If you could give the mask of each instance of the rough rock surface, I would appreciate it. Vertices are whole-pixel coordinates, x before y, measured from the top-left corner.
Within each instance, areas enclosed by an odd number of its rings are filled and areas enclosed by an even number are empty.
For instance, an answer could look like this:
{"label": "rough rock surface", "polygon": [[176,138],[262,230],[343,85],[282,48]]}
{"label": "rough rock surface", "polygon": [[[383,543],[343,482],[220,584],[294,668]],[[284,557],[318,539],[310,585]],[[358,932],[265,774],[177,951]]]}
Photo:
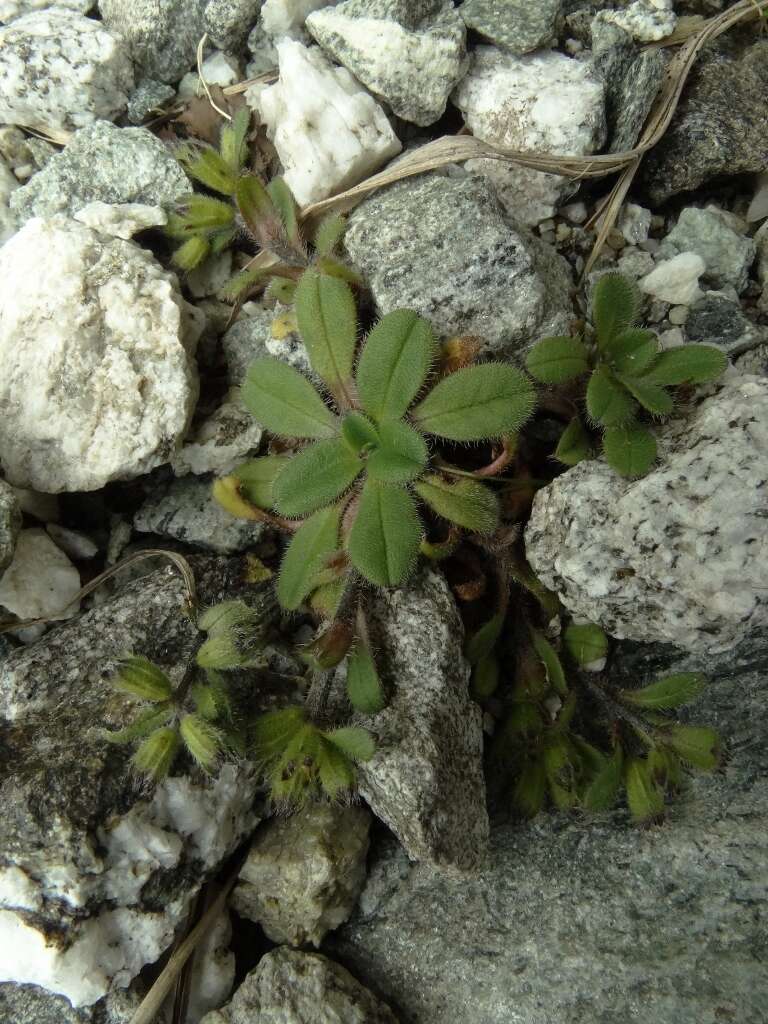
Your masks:
{"label": "rough rock surface", "polygon": [[4,1024],[129,1024],[139,1005],[142,991],[137,983],[129,988],[118,990],[106,998],[89,1007],[75,1009],[65,997],[48,992],[38,986],[28,985],[0,984],[0,1021]]}
{"label": "rough rock surface", "polygon": [[205,30],[204,15],[207,0],[99,0],[99,8],[105,27],[123,39],[123,44],[137,68],[138,77],[150,77],[166,83],[176,83],[194,64],[197,46]]}
{"label": "rough rock surface", "polygon": [[690,305],[703,295],[698,282],[706,267],[705,261],[698,254],[691,252],[683,252],[669,259],[660,261],[639,283],[641,290],[657,299],[676,305]]}
{"label": "rough rock surface", "polygon": [[410,857],[442,870],[474,871],[486,860],[488,829],[482,761],[481,709],[468,697],[469,668],[463,657],[463,631],[453,598],[443,575],[424,569],[406,589],[372,597],[366,608],[374,646],[380,656],[382,680],[390,698],[386,708],[363,723],[376,736],[377,746],[373,759],[359,766],[359,790],[373,811],[397,835]]}
{"label": "rough rock surface", "polygon": [[346,969],[320,955],[279,948],[267,954],[251,972],[226,1006],[205,1016],[200,1024],[253,1024],[257,1021],[272,1024],[397,1024],[397,1020],[388,1007],[357,982]]}
{"label": "rough rock surface", "polygon": [[9,204],[11,195],[19,188],[19,183],[4,159],[0,155],[0,246],[19,229],[15,213],[11,211]]}
{"label": "rough rock surface", "polygon": [[131,478],[167,461],[186,431],[197,395],[197,373],[192,356],[197,335],[173,276],[164,271],[149,253],[126,241],[107,238],[76,222],[57,217],[31,220],[0,251],[0,303],[4,312],[0,333],[0,457],[10,483],[47,492],[94,490],[114,479]]}
{"label": "rough rock surface", "polygon": [[710,291],[692,306],[684,326],[686,338],[689,342],[694,342],[715,345],[722,348],[732,357],[757,347],[768,339],[768,329],[755,323],[745,315],[739,302],[725,293]]}
{"label": "rough rock surface", "polygon": [[257,833],[232,894],[231,905],[240,916],[261,924],[266,934],[273,942],[301,946],[310,943],[318,947],[328,931],[335,929],[349,917],[365,881],[370,813],[362,806],[343,806],[311,804],[289,817],[272,819]]}
{"label": "rough rock surface", "polygon": [[278,152],[285,172],[284,176],[298,203],[302,205],[323,199],[363,180],[388,159],[400,151],[401,146],[382,108],[359,84],[345,68],[335,68],[317,47],[307,48],[297,41],[284,39],[277,43],[280,79],[274,86],[248,93],[248,100],[258,111]]}
{"label": "rough rock surface", "polygon": [[0,579],[3,572],[11,562],[22,522],[21,513],[16,496],[12,488],[3,481],[0,481]]}
{"label": "rough rock surface", "polygon": [[473,335],[483,339],[488,353],[510,359],[543,335],[567,334],[571,314],[569,269],[561,257],[508,220],[485,177],[475,176],[452,178],[432,174],[397,184],[375,194],[351,213],[344,243],[353,262],[364,272],[381,315],[406,306],[428,319],[439,336]]}
{"label": "rough rock surface", "polygon": [[[67,996],[74,1006],[89,1005],[113,989],[125,987],[145,963],[155,962],[170,942],[204,879],[257,823],[254,774],[247,764],[225,766],[211,778],[187,771],[149,789],[128,769],[129,749],[103,742],[101,728],[120,728],[135,715],[135,702],[116,693],[106,680],[127,649],[156,660],[178,681],[186,668],[198,632],[184,612],[187,591],[179,575],[165,567],[130,584],[94,610],[57,628],[31,647],[13,652],[0,664],[1,816],[0,832],[0,943],[3,949],[0,979],[39,985]],[[245,584],[243,560],[197,558],[192,564],[202,605],[234,597],[258,601],[259,589]],[[248,681],[258,710],[258,689],[251,674]]]}
{"label": "rough rock surface", "polygon": [[244,49],[249,33],[259,17],[262,0],[208,0],[204,12],[204,28],[214,45],[228,53],[238,53]]}
{"label": "rough rock surface", "polygon": [[[605,85],[588,62],[577,62],[558,52],[543,52],[520,58],[503,52],[493,47],[480,46],[473,52],[470,70],[454,92],[453,101],[462,112],[466,124],[474,136],[497,147],[521,151],[569,155],[581,155],[596,152],[606,140]],[[576,184],[564,177],[488,159],[467,161],[467,170],[478,170],[492,182],[507,212],[518,221],[533,225],[553,215],[556,207],[576,190]]]}
{"label": "rough rock surface", "polygon": [[267,310],[253,303],[247,303],[237,321],[227,330],[222,339],[222,347],[227,367],[227,377],[231,386],[238,387],[243,384],[249,367],[253,361],[268,354],[265,342],[270,335],[274,311]]}
{"label": "rough rock surface", "polygon": [[173,87],[150,78],[146,78],[138,83],[128,100],[126,115],[131,125],[140,125],[176,95],[176,91]]}
{"label": "rough rock surface", "polygon": [[768,693],[768,642],[738,657],[688,659],[654,656],[661,646],[651,645],[652,665],[632,665],[631,680],[651,680],[663,672],[705,668],[714,678],[689,714],[691,721],[717,727],[731,752],[723,771],[695,776],[672,805],[668,824],[644,831],[628,826],[623,810],[602,819],[582,819],[546,813],[529,825],[512,822],[492,830],[491,867],[478,879],[456,881],[439,878],[420,866],[411,867],[392,845],[375,858],[357,916],[328,942],[328,950],[388,1000],[404,1024],[445,1024],[449,1021],[494,1024],[610,1024],[645,1020],[660,1024],[733,1022],[761,1024],[768,999],[768,978],[764,969],[768,915],[766,856],[768,748],[764,708]]}
{"label": "rough rock surface", "polygon": [[630,34],[639,43],[649,43],[659,41],[672,33],[677,25],[677,17],[674,10],[674,0],[636,0],[618,10],[601,11],[596,16],[596,21],[601,21],[616,25]]}
{"label": "rough rock surface", "polygon": [[138,203],[125,203],[114,205],[95,200],[76,212],[73,218],[94,230],[106,235],[127,240],[142,231],[155,227],[163,227],[167,222],[167,214],[159,207]]}
{"label": "rough rock surface", "polygon": [[225,397],[225,401],[208,417],[195,425],[181,448],[170,461],[176,475],[180,477],[189,473],[200,475],[213,472],[225,476],[248,457],[255,454],[262,438],[263,430],[241,403],[238,389],[232,389]]}
{"label": "rough rock surface", "polygon": [[43,529],[33,528],[19,531],[13,559],[0,578],[0,605],[21,619],[44,617],[53,619],[68,618],[78,613],[79,603],[69,604],[81,588],[80,575],[69,559]]}
{"label": "rough rock surface", "polygon": [[533,570],[545,585],[558,593],[569,611],[598,623],[613,637],[672,643],[685,649],[707,652],[727,651],[745,636],[768,625],[768,596],[763,571],[768,551],[768,521],[765,515],[765,482],[768,477],[768,380],[739,376],[722,384],[713,396],[702,400],[659,431],[660,464],[645,477],[632,482],[619,477],[602,461],[583,462],[537,493],[526,535],[526,551]]}
{"label": "rough rock surface", "polygon": [[101,23],[72,11],[57,7],[28,14],[0,29],[0,122],[56,129],[77,129],[99,118],[112,119],[124,110],[134,83],[131,61],[121,41],[110,34]]}
{"label": "rough rock surface", "polygon": [[81,14],[87,14],[95,4],[95,0],[0,0],[0,24],[7,23],[24,15],[53,6],[77,12]]}
{"label": "rough rock surface", "polygon": [[764,96],[768,90],[768,41],[758,41],[740,58],[719,50],[704,54],[694,68],[672,122],[664,137],[641,163],[640,180],[653,204],[661,203],[679,193],[692,190],[720,176],[763,171],[768,163],[768,133],[766,125]]}
{"label": "rough rock surface", "polygon": [[464,73],[466,64],[464,23],[450,0],[345,0],[337,6],[324,8],[311,14],[306,20],[306,28],[322,47],[404,120],[423,126],[432,124],[444,113],[449,95]]}
{"label": "rough rock surface", "polygon": [[95,200],[112,205],[135,203],[161,207],[171,205],[191,189],[190,183],[177,160],[156,136],[144,128],[119,128],[106,121],[98,122],[75,133],[67,146],[49,161],[45,168],[14,194],[10,204],[22,222],[34,216],[45,217],[62,212],[71,216]]}
{"label": "rough rock surface", "polygon": [[694,252],[705,261],[704,280],[717,289],[731,284],[739,293],[744,291],[748,282],[748,272],[755,259],[756,249],[754,242],[732,228],[717,211],[695,207],[688,207],[682,210],[675,226],[662,242],[659,251],[660,257],[669,257],[682,252]]}
{"label": "rough rock surface", "polygon": [[286,36],[293,38],[302,39],[306,38],[306,34],[303,30],[307,16],[314,11],[322,7],[335,5],[336,0],[292,0],[265,0],[261,13],[260,25],[268,36],[274,39]]}
{"label": "rough rock surface", "polygon": [[524,54],[546,45],[555,35],[556,23],[562,9],[562,0],[540,0],[535,5],[526,0],[464,0],[458,11],[467,25],[495,44],[515,54]]}

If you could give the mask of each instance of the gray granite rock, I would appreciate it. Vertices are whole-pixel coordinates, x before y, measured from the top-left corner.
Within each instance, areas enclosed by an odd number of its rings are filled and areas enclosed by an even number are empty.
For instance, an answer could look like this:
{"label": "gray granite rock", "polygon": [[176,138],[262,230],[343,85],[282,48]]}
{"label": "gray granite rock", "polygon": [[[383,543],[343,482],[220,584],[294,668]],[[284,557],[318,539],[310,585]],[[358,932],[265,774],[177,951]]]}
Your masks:
{"label": "gray granite rock", "polygon": [[76,12],[82,14],[87,14],[95,6],[95,0],[0,0],[0,24],[8,23],[24,15],[47,8],[56,7]]}
{"label": "gray granite rock", "polygon": [[652,204],[659,204],[679,193],[693,190],[719,177],[762,171],[768,164],[768,135],[764,97],[768,89],[768,40],[755,42],[741,57],[716,48],[701,57],[689,78],[680,104],[669,128],[660,142],[645,158],[640,168],[640,180]]}
{"label": "gray granite rock", "polygon": [[9,485],[0,479],[0,577],[12,560],[17,538],[22,525],[22,518],[15,493]]}
{"label": "gray granite rock", "polygon": [[176,95],[175,89],[171,86],[147,77],[140,82],[128,98],[127,111],[127,118],[132,125],[140,125]]}
{"label": "gray granite rock", "polygon": [[613,24],[603,24],[593,34],[593,65],[606,83],[606,116],[608,123],[608,152],[620,152],[632,149],[637,141],[663,81],[667,61],[662,50],[638,50],[628,33]]}
{"label": "gray granite rock", "polygon": [[99,0],[99,7],[105,27],[121,37],[141,77],[151,77],[167,83],[176,83],[194,64],[198,43],[205,30],[204,11],[209,0],[109,0]]}
{"label": "gray granite rock", "polygon": [[451,91],[464,73],[466,60],[464,23],[450,0],[346,0],[336,6],[323,8],[310,14],[306,21],[306,29],[331,57],[342,64],[376,96],[386,102],[399,117],[421,126],[432,124],[443,114]]}
{"label": "gray granite rock", "polygon": [[475,30],[493,43],[516,54],[524,54],[547,45],[556,34],[556,26],[562,10],[562,0],[540,0],[536,4],[526,0],[464,0],[459,9],[460,14],[468,27]]}
{"label": "gray granite rock", "polygon": [[[628,826],[623,810],[602,818],[582,819],[547,813],[528,824],[500,824],[492,832],[490,869],[476,879],[456,881],[439,878],[420,866],[411,867],[391,844],[374,857],[358,913],[326,946],[363,980],[390,1001],[405,1024],[594,1024],[722,1022],[761,1024],[768,999],[768,978],[764,966],[768,928],[768,747],[764,709],[768,693],[768,642],[744,650],[740,658],[705,659],[714,680],[690,712],[690,720],[718,727],[730,752],[723,771],[695,776],[673,804],[667,824],[644,831]],[[633,679],[653,679],[659,670],[679,671],[701,666],[701,660],[666,656],[653,644],[648,662],[624,666]]]}
{"label": "gray granite rock", "polygon": [[139,981],[125,989],[120,989],[92,1006],[75,1009],[65,997],[53,994],[37,986],[31,985],[0,984],[0,1024],[129,1024],[141,1000],[143,989]]}
{"label": "gray granite rock", "polygon": [[227,53],[238,54],[243,51],[250,32],[257,22],[263,0],[207,0],[204,13],[204,25],[214,45]]}
{"label": "gray granite rock", "polygon": [[275,942],[299,947],[310,943],[318,947],[327,933],[335,929],[349,917],[365,881],[370,813],[364,806],[345,806],[312,803],[287,817],[271,819],[258,831],[244,863],[230,901],[233,908],[240,916],[261,924],[268,938]]}
{"label": "gray granite rock", "polygon": [[227,368],[227,375],[230,386],[239,387],[243,384],[249,367],[256,359],[267,355],[266,340],[271,334],[271,328],[274,312],[251,303],[246,306],[247,315],[242,314],[236,322],[227,330],[222,339],[222,348]]}
{"label": "gray granite rock", "polygon": [[526,553],[534,571],[545,585],[558,593],[569,611],[601,625],[613,637],[673,643],[687,650],[714,653],[731,649],[744,637],[768,625],[768,599],[763,570],[768,544],[768,519],[765,514],[765,481],[768,477],[768,380],[756,377],[736,377],[716,386],[711,397],[697,399],[659,431],[660,463],[645,477],[631,481],[621,478],[603,461],[584,461],[538,492],[526,533]]}
{"label": "gray granite rock", "polygon": [[171,466],[178,477],[191,473],[197,476],[212,472],[219,476],[226,475],[247,458],[255,455],[263,435],[262,429],[243,405],[237,388],[232,389],[218,408],[209,416],[194,425],[181,448],[171,459]]}
{"label": "gray granite rock", "polygon": [[709,292],[692,306],[684,326],[685,334],[688,341],[715,345],[725,350],[731,356],[737,356],[761,345],[766,339],[766,329],[749,319],[742,310],[740,303],[728,295],[716,292]]}
{"label": "gray granite rock", "polygon": [[452,178],[432,174],[398,183],[372,196],[351,214],[344,242],[347,252],[366,277],[380,314],[407,306],[428,319],[439,336],[472,335],[481,338],[489,355],[512,359],[542,335],[567,333],[571,315],[569,270],[564,260],[551,248],[514,224],[503,212],[490,184],[480,176]]}
{"label": "gray granite rock", "polygon": [[223,554],[227,554],[245,550],[258,544],[264,532],[264,524],[236,518],[225,511],[212,497],[210,481],[196,476],[187,476],[174,480],[165,487],[159,486],[142,505],[134,517],[134,526],[137,531],[172,538],[186,544]]}
{"label": "gray granite rock", "polygon": [[283,947],[268,953],[248,976],[226,1006],[205,1016],[201,1024],[292,1024],[397,1024],[397,1020],[387,1006],[356,981],[346,969],[319,954],[292,951]]}
{"label": "gray granite rock", "polygon": [[75,133],[68,145],[25,185],[15,192],[11,200],[12,208],[22,222],[34,216],[45,217],[58,213],[72,215],[93,201],[100,201],[111,204],[138,203],[154,206],[170,206],[191,189],[190,183],[178,162],[164,144],[147,129],[137,127],[119,128],[106,121],[100,121]]}
{"label": "gray granite rock", "polygon": [[[659,251],[659,258],[667,259],[683,252],[694,252],[705,261],[704,279],[717,289],[730,285],[741,293],[747,286],[749,269],[755,261],[756,247],[752,240],[732,228],[716,210],[686,207],[681,212],[675,226],[662,242]],[[768,48],[765,54],[768,60]]]}

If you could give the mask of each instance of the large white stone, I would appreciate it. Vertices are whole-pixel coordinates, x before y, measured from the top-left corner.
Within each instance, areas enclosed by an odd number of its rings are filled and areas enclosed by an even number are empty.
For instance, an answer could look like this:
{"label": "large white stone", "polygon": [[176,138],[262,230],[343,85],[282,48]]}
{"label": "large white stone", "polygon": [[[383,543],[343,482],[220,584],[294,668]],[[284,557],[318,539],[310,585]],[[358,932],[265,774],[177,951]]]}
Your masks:
{"label": "large white stone", "polygon": [[99,118],[111,120],[124,110],[134,83],[132,63],[120,39],[108,33],[100,22],[72,11],[55,7],[26,15],[13,21],[0,32],[0,122],[51,128],[75,129],[89,124]]}
{"label": "large white stone", "polygon": [[197,377],[193,354],[198,332],[173,276],[165,272],[150,254],[130,242],[108,238],[75,221],[56,216],[47,220],[33,218],[0,251],[0,457],[10,483],[48,493],[99,489],[111,480],[133,478],[169,460],[185,433],[197,397]]}
{"label": "large white stone", "polygon": [[167,215],[161,208],[138,203],[109,204],[99,201],[94,201],[75,213],[74,219],[103,234],[127,240],[139,232],[152,227],[164,226],[167,221]]}
{"label": "large white stone", "polygon": [[64,619],[76,615],[80,602],[70,603],[81,588],[80,575],[68,558],[42,528],[23,529],[18,535],[13,559],[0,580],[0,604],[21,619],[39,618]]}
{"label": "large white stone", "polygon": [[270,36],[276,38],[286,36],[297,39],[302,38],[304,24],[308,15],[322,7],[334,6],[337,0],[265,0],[261,12],[261,23],[265,32]]}
{"label": "large white stone", "polygon": [[296,199],[302,205],[323,199],[359,182],[400,151],[401,146],[383,110],[344,68],[334,68],[318,48],[308,48],[296,41],[286,38],[278,43],[280,79],[273,87],[248,92],[247,98],[266,124],[269,136],[273,139],[285,171],[285,179]]}
{"label": "large white stone", "polygon": [[[584,155],[597,152],[606,140],[605,87],[586,62],[580,62],[553,51],[519,57],[489,46],[480,46],[475,50],[470,71],[454,92],[453,98],[474,136],[495,146],[519,151],[563,155]],[[557,206],[577,189],[574,183],[564,177],[488,159],[468,161],[467,169],[478,171],[490,179],[508,213],[522,223],[535,224],[553,215]]]}
{"label": "large white stone", "polygon": [[585,461],[537,493],[526,535],[526,552],[534,572],[547,587],[555,591],[570,611],[600,624],[613,637],[651,642],[668,642],[703,654],[729,650],[750,633],[768,625],[768,593],[765,576],[768,553],[765,482],[768,477],[768,378],[736,377],[722,384],[713,396],[688,409],[659,432],[660,462],[646,477],[631,482],[619,476],[604,461]]}

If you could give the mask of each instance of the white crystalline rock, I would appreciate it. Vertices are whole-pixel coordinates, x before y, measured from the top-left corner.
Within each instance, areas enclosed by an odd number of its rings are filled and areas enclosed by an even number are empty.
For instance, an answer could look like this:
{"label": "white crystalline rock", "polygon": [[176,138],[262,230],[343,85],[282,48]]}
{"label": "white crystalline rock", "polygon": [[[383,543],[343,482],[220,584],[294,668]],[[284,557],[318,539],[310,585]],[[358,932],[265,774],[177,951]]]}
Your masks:
{"label": "white crystalline rock", "polygon": [[66,619],[76,614],[79,608],[79,602],[70,604],[81,587],[81,580],[77,570],[44,530],[37,528],[20,531],[17,540],[13,560],[0,579],[0,604],[21,619],[43,618]]}
{"label": "white crystalline rock", "polygon": [[595,16],[595,20],[616,25],[630,34],[637,42],[646,43],[655,42],[665,38],[675,30],[677,23],[677,17],[674,11],[674,0],[636,0],[626,8],[619,10],[601,11]]}
{"label": "white crystalline rock", "polygon": [[74,219],[103,234],[127,240],[137,233],[148,228],[163,226],[167,223],[167,214],[159,207],[138,203],[110,204],[99,201],[93,201],[74,214]]}
{"label": "white crystalline rock", "polygon": [[112,120],[125,109],[134,81],[132,64],[124,44],[105,30],[101,22],[72,11],[55,7],[26,15],[13,21],[0,32],[0,122],[72,130],[88,125],[98,119]]}
{"label": "white crystalline rock", "polygon": [[197,377],[193,354],[200,328],[180,294],[174,277],[163,270],[152,255],[128,241],[108,238],[75,221],[59,216],[44,220],[33,218],[0,251],[0,458],[10,483],[48,493],[95,490],[116,479],[130,479],[168,461],[185,433],[197,398]]}
{"label": "white crystalline rock", "polygon": [[0,0],[0,24],[9,22],[26,14],[55,6],[85,14],[94,6],[94,0]]}
{"label": "white crystalline rock", "polygon": [[318,48],[308,48],[293,40],[284,39],[277,44],[280,78],[274,86],[245,95],[267,126],[269,136],[274,142],[285,171],[285,179],[299,204],[303,205],[323,199],[359,182],[400,151],[401,145],[381,107],[344,68],[334,68]]}
{"label": "white crystalline rock", "polygon": [[261,12],[261,21],[264,31],[270,36],[274,38],[286,36],[297,39],[302,37],[304,24],[309,14],[321,8],[335,5],[338,0],[265,0]]}
{"label": "white crystalline rock", "polygon": [[229,948],[232,936],[232,928],[229,911],[225,910],[214,921],[196,950],[189,978],[189,991],[186,1018],[187,1024],[196,1024],[210,1011],[218,1008],[224,1004],[232,989],[235,976],[235,957]]}
{"label": "white crystalline rock", "polygon": [[[239,63],[235,58],[220,51],[216,51],[205,60],[202,65],[203,78],[209,85],[217,85],[224,87],[234,84],[241,79],[241,69]],[[183,99],[204,95],[201,79],[197,72],[187,72],[180,81],[177,92],[179,97]]]}
{"label": "white crystalline rock", "polygon": [[660,463],[646,476],[633,482],[620,477],[602,460],[584,461],[538,492],[526,534],[526,554],[537,577],[575,614],[600,624],[611,636],[638,641],[669,643],[703,654],[731,650],[741,639],[768,626],[768,593],[765,576],[768,553],[765,482],[768,477],[768,378],[737,376],[720,385],[712,396],[659,431]]}
{"label": "white crystalline rock", "polygon": [[636,245],[648,240],[652,216],[651,211],[636,204],[628,203],[623,207],[619,218],[618,227],[627,242]]}
{"label": "white crystalline rock", "polygon": [[658,264],[656,268],[638,282],[641,290],[657,299],[676,305],[691,305],[703,294],[698,285],[699,279],[705,270],[706,264],[700,256],[691,252],[686,252]]}
{"label": "white crystalline rock", "polygon": [[9,209],[9,200],[11,192],[18,188],[20,183],[4,160],[0,156],[0,246],[17,231],[16,215]]}
{"label": "white crystalline rock", "polygon": [[[545,52],[518,57],[489,46],[476,47],[470,71],[453,93],[453,98],[474,136],[495,146],[521,151],[567,155],[585,155],[598,151],[606,139],[605,90],[603,82],[595,76],[589,64],[571,59],[557,52]],[[574,184],[561,176],[506,164],[495,160],[479,159],[466,162],[467,169],[479,171],[492,182],[501,201],[510,215],[520,222],[534,225],[554,215],[556,208],[576,190]]]}

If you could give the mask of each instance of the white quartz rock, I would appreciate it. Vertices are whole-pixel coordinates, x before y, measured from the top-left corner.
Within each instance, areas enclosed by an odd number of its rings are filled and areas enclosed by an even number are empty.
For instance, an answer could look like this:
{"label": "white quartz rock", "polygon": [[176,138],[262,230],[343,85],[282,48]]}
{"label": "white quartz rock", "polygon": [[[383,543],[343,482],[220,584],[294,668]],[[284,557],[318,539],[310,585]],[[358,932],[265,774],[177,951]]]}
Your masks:
{"label": "white quartz rock", "polygon": [[638,282],[641,290],[657,299],[676,305],[690,305],[703,295],[697,283],[706,268],[704,260],[697,254],[687,251],[660,263],[648,274]]}
{"label": "white quartz rock", "polygon": [[132,62],[121,40],[108,33],[100,22],[72,11],[56,7],[29,14],[15,20],[0,31],[0,122],[58,129],[77,129],[100,118],[111,120],[124,110],[134,83]]}
{"label": "white quartz rock", "polygon": [[730,650],[744,637],[768,625],[768,591],[764,580],[768,549],[765,484],[768,475],[768,379],[745,376],[726,380],[713,395],[659,430],[660,463],[646,476],[633,482],[620,477],[602,460],[582,462],[537,493],[526,535],[526,554],[537,577],[557,594],[570,611],[599,624],[613,637],[658,643],[669,643],[704,654]]}
{"label": "white quartz rock", "polygon": [[167,214],[161,208],[139,203],[110,204],[99,201],[93,201],[74,214],[74,219],[103,234],[127,240],[137,233],[148,228],[162,226],[167,223]]}
{"label": "white quartz rock", "polygon": [[169,460],[185,433],[197,398],[197,375],[193,355],[199,329],[180,294],[174,277],[164,271],[151,255],[130,242],[108,238],[75,221],[59,216],[44,220],[33,217],[0,251],[0,457],[10,483],[48,493],[99,489],[111,480],[133,478]]}
{"label": "white quartz rock", "polygon": [[303,205],[323,199],[359,182],[400,151],[401,146],[383,110],[344,68],[334,68],[318,48],[307,48],[300,43],[286,38],[277,44],[280,78],[274,86],[247,94],[247,99],[255,108],[267,126],[269,137],[273,139],[285,171],[285,179],[299,204]]}
{"label": "white quartz rock", "polygon": [[0,156],[0,246],[13,235],[17,228],[16,217],[9,207],[10,193],[19,187],[19,182],[4,160]]}
{"label": "white quartz rock", "polygon": [[232,937],[232,928],[229,911],[225,910],[215,920],[197,948],[190,974],[188,999],[186,1017],[186,1024],[197,1024],[205,1014],[222,1006],[231,992],[235,977],[235,954],[229,949]]}
{"label": "white quartz rock", "polygon": [[628,203],[622,209],[618,223],[618,227],[628,244],[638,244],[648,240],[652,217],[651,211],[636,204]]}
{"label": "white quartz rock", "polygon": [[284,36],[299,39],[303,36],[303,26],[308,15],[321,8],[329,6],[335,6],[337,0],[265,0],[261,12],[261,21],[264,31],[270,36],[275,38]]}
{"label": "white quartz rock", "polygon": [[80,602],[70,603],[81,588],[81,580],[78,572],[64,553],[43,529],[33,528],[20,531],[18,536],[13,559],[0,579],[0,604],[21,619],[43,618],[65,619],[77,614]]}
{"label": "white quartz rock", "polygon": [[[519,57],[489,46],[480,46],[475,50],[470,71],[454,92],[453,100],[462,112],[467,126],[477,138],[496,146],[515,150],[566,155],[584,155],[598,151],[606,139],[605,86],[586,62],[580,62],[555,52],[545,52]],[[467,169],[479,171],[490,180],[507,212],[519,222],[535,224],[553,215],[556,208],[577,189],[570,180],[560,176],[486,159],[467,161]]]}
{"label": "white quartz rock", "polygon": [[600,11],[594,19],[616,25],[630,34],[637,42],[648,43],[659,41],[672,33],[677,25],[677,17],[674,11],[674,0],[636,0],[626,8],[619,10]]}

